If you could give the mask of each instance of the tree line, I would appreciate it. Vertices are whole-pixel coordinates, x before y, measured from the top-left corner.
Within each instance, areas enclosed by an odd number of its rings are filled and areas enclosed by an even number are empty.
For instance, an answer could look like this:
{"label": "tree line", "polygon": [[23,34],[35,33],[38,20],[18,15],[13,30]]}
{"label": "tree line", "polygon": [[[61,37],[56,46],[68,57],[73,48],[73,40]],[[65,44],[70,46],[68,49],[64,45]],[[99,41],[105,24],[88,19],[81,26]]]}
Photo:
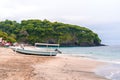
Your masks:
{"label": "tree line", "polygon": [[62,46],[96,46],[100,45],[101,41],[97,34],[90,30],[90,29],[76,25],[62,23],[60,22],[51,22],[48,20],[30,19],[32,20],[23,20],[20,22],[12,21],[10,20],[0,21],[0,37],[1,37],[6,40],[12,42],[22,42],[30,44],[33,44],[37,42],[44,43],[58,43]]}

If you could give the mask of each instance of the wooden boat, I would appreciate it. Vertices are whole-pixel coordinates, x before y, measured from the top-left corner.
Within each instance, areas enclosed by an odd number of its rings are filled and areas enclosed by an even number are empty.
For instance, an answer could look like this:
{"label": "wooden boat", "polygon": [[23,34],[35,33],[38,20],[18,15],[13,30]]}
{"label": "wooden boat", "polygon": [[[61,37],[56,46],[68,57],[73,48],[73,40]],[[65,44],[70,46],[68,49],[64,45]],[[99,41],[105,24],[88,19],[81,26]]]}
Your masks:
{"label": "wooden boat", "polygon": [[[55,56],[59,53],[62,53],[57,49],[48,48],[48,46],[59,46],[59,44],[51,44],[39,43],[35,43],[35,44],[34,48],[33,46],[31,47],[27,47],[21,46],[15,47],[11,46],[13,47],[9,47],[16,52],[27,54],[39,55],[46,56]],[[35,46],[40,45],[47,46],[47,48],[45,47],[40,48]]]}

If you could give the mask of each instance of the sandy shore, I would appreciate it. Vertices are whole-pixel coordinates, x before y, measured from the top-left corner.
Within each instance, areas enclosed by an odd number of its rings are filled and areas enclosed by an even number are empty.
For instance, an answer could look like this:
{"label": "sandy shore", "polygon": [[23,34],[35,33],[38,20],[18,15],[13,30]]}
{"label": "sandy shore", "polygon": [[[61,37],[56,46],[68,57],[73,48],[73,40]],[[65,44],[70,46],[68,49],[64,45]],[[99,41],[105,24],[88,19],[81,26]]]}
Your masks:
{"label": "sandy shore", "polygon": [[32,55],[26,55],[13,52],[11,49],[4,48],[0,48],[0,80],[108,80],[104,78],[96,75],[94,72],[95,69],[101,66],[106,64],[104,63],[87,59],[74,57],[62,56],[58,56],[60,55],[53,57],[40,56]]}

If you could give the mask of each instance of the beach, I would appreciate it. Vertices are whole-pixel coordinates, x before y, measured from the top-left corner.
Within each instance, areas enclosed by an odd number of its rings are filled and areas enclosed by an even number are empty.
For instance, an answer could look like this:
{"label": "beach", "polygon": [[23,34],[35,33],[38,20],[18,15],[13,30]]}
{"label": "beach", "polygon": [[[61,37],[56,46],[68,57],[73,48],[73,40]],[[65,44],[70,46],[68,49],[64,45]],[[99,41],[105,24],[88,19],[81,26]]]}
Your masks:
{"label": "beach", "polygon": [[80,57],[62,56],[62,54],[60,54],[56,56],[44,56],[32,55],[28,55],[17,53],[8,48],[2,48],[1,46],[0,51],[0,80],[107,80],[107,79],[97,75],[94,72],[96,69],[107,64],[107,63],[102,62],[93,60],[92,59],[88,59]]}

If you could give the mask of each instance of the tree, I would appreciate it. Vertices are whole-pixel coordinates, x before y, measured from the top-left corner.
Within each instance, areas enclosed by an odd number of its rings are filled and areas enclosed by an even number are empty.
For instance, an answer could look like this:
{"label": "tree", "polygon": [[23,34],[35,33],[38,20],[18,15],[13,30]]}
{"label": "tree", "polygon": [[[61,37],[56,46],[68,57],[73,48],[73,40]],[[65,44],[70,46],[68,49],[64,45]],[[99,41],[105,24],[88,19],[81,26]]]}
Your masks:
{"label": "tree", "polygon": [[62,45],[63,46],[80,46],[84,44],[85,45],[91,46],[100,45],[101,41],[97,34],[90,30],[90,29],[76,25],[60,23],[61,22],[51,22],[46,19],[42,21],[42,20],[35,19],[31,19],[29,20],[23,20],[19,23],[18,23],[15,21],[8,20],[2,21],[0,23],[0,28],[1,32],[0,36],[1,36],[6,39],[13,42],[16,40],[18,42],[23,42],[31,44],[34,44],[36,42],[53,43],[58,43]]}

